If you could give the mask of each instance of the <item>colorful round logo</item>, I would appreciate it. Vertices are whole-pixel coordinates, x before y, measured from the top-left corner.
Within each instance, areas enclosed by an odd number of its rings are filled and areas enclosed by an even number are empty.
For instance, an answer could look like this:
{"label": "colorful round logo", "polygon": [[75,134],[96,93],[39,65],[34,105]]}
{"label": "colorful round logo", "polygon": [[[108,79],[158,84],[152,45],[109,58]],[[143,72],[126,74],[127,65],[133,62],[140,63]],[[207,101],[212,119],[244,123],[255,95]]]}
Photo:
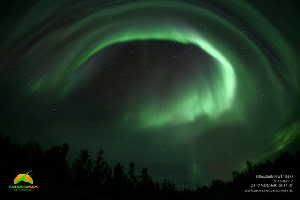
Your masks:
{"label": "colorful round logo", "polygon": [[33,180],[30,175],[26,174],[18,174],[14,179],[14,184],[17,184],[21,182],[30,183],[28,184],[33,184]]}

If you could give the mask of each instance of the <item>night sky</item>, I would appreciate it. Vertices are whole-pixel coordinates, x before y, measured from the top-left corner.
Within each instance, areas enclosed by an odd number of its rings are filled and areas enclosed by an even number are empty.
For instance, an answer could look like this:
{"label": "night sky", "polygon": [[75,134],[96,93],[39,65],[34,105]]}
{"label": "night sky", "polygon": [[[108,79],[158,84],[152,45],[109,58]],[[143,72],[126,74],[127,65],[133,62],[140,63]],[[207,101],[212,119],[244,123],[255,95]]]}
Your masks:
{"label": "night sky", "polygon": [[120,161],[125,164],[133,160],[139,167],[147,167],[155,178],[168,178],[180,185],[208,184],[214,178],[229,180],[233,170],[242,170],[247,159],[257,162],[272,158],[282,151],[293,151],[298,148],[300,136],[300,114],[299,101],[300,81],[299,52],[300,48],[298,20],[300,16],[298,1],[256,1],[228,0],[154,0],[150,1],[134,0],[50,0],[10,1],[1,5],[0,82],[0,132],[21,143],[28,141],[38,141],[45,148],[65,142],[72,146],[71,157],[82,148],[95,153],[99,148],[104,149],[106,159],[113,163]]}

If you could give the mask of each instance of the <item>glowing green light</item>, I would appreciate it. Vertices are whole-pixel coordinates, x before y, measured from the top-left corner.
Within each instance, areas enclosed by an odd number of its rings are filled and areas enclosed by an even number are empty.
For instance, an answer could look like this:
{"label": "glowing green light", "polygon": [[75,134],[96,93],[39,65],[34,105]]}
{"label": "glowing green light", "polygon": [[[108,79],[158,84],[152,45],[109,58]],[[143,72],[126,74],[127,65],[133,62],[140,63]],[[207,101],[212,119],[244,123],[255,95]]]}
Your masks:
{"label": "glowing green light", "polygon": [[179,30],[173,26],[165,26],[164,28],[140,29],[133,29],[120,32],[105,40],[105,42],[100,43],[86,55],[82,57],[80,63],[89,58],[96,53],[109,46],[118,43],[145,40],[157,40],[174,41],[179,43],[195,45],[205,51],[219,62],[218,67],[220,68],[221,74],[220,80],[217,84],[217,91],[212,94],[211,90],[202,86],[197,89],[190,92],[174,104],[169,106],[169,109],[165,112],[159,111],[157,107],[148,106],[144,111],[140,113],[140,117],[144,126],[157,126],[168,123],[183,123],[195,120],[199,116],[203,114],[213,117],[218,115],[230,107],[231,103],[232,103],[235,91],[236,83],[235,73],[231,64],[216,48],[197,33],[191,30]]}

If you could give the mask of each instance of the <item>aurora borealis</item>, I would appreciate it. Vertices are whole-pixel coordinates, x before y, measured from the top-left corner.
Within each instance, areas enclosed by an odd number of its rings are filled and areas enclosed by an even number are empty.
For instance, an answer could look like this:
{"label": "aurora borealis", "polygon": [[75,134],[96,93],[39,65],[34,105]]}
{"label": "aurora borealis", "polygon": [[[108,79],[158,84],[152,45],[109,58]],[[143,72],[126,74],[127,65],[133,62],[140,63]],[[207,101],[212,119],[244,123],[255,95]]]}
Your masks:
{"label": "aurora borealis", "polygon": [[97,0],[67,0],[55,1],[40,0],[30,4],[27,9],[14,18],[6,20],[13,21],[2,35],[0,69],[1,103],[1,132],[12,136],[19,141],[37,140],[46,146],[66,141],[77,149],[84,148],[95,151],[101,146],[104,150],[107,158],[112,161],[134,161],[140,165],[147,166],[156,178],[168,177],[180,184],[190,185],[207,183],[215,178],[230,179],[232,171],[241,169],[246,160],[260,161],[271,157],[282,151],[295,149],[299,140],[299,74],[298,46],[292,43],[293,38],[286,38],[281,29],[256,8],[245,1],[229,0],[155,0],[151,1],[135,0],[117,0],[113,1]]}

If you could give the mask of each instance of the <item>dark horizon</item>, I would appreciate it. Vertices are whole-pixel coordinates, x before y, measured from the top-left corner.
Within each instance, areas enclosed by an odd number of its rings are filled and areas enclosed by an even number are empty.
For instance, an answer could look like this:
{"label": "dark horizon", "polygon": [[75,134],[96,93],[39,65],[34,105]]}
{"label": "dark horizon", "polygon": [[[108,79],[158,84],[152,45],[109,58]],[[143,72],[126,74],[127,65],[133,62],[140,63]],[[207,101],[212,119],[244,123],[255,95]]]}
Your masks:
{"label": "dark horizon", "polygon": [[[297,192],[298,182],[300,151],[293,153],[281,152],[276,158],[256,164],[250,161],[246,161],[244,170],[232,172],[232,180],[226,181],[216,179],[205,185],[198,185],[193,187],[185,186],[180,186],[168,179],[155,180],[147,167],[139,169],[133,161],[126,165],[119,162],[113,165],[109,164],[105,158],[105,153],[101,148],[93,159],[87,150],[82,150],[71,163],[67,159],[70,149],[68,144],[57,145],[43,151],[37,143],[28,143],[24,145],[16,145],[7,137],[0,136],[0,154],[1,162],[6,164],[0,166],[0,175],[2,179],[0,186],[0,192],[12,192],[12,189],[8,190],[6,188],[11,186],[14,177],[19,174],[25,174],[29,175],[34,185],[39,188],[35,191],[39,194],[50,193],[58,193],[62,196],[66,195],[75,199],[99,196],[97,197],[109,199],[128,198],[134,199],[137,198],[150,199],[154,198],[191,199],[197,198],[204,195],[209,195],[213,197],[223,197],[223,195],[234,194],[238,195],[253,190],[277,190],[286,193],[292,193]],[[280,187],[274,186],[257,188],[250,185],[255,184],[271,184],[273,179],[262,179],[268,176],[280,176],[282,180],[287,181],[285,186]],[[29,184],[21,181],[20,185],[27,185]],[[277,185],[282,184],[278,181]],[[18,192],[22,192],[21,188]]]}

